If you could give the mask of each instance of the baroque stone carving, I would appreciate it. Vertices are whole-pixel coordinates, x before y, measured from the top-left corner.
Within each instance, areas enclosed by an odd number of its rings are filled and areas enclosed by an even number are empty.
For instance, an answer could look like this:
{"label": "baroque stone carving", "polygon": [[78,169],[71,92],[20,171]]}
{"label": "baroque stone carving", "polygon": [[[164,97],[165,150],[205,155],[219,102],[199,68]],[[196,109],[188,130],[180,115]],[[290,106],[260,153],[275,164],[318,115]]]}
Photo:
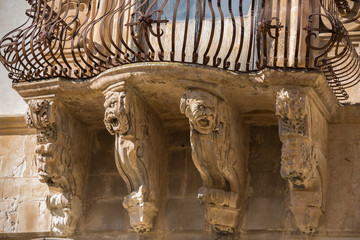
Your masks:
{"label": "baroque stone carving", "polygon": [[75,180],[69,168],[72,160],[67,149],[59,138],[59,127],[56,123],[56,114],[57,108],[52,100],[30,100],[28,103],[28,108],[25,115],[25,120],[29,127],[37,128],[37,144],[35,152],[35,157],[38,170],[39,181],[46,183],[50,187],[52,194],[45,197],[47,206],[52,215],[52,232],[56,235],[69,236],[74,233],[80,214],[81,206],[79,198],[76,193],[75,186]]}
{"label": "baroque stone carving", "polygon": [[322,181],[319,170],[319,165],[314,145],[311,136],[311,112],[309,99],[306,95],[296,90],[288,90],[282,89],[277,93],[276,106],[276,112],[279,122],[279,133],[282,144],[281,167],[281,176],[289,182],[290,188],[290,192],[291,210],[295,218],[295,222],[298,228],[303,232],[308,234],[312,234],[316,233],[323,210],[322,191]]}
{"label": "baroque stone carving", "polygon": [[56,139],[56,131],[54,125],[55,118],[54,117],[54,106],[52,101],[44,100],[31,100],[28,104],[28,108],[25,114],[25,120],[28,126],[37,129],[37,144],[35,152],[36,154],[36,161],[38,168],[38,175],[41,182],[52,184],[55,184],[56,180],[54,179],[59,177],[58,174],[55,175],[56,168],[53,160],[54,146],[53,146]]}
{"label": "baroque stone carving", "polygon": [[123,203],[129,214],[131,227],[138,233],[149,232],[153,227],[153,223],[158,211],[159,185],[159,165],[161,157],[161,147],[165,145],[162,142],[162,127],[158,118],[154,112],[131,90],[121,87],[119,88],[113,88],[105,93],[106,100],[104,105],[106,110],[105,111],[104,123],[109,133],[115,135],[115,161],[119,173],[126,183],[129,194],[125,196]]}
{"label": "baroque stone carving", "polygon": [[192,149],[192,156],[194,163],[198,170],[204,183],[204,187],[200,188],[198,196],[200,201],[206,209],[206,219],[214,226],[215,230],[221,233],[232,233],[236,226],[241,204],[240,197],[244,180],[239,156],[240,154],[237,150],[240,144],[236,144],[236,137],[240,137],[236,132],[235,119],[229,106],[221,99],[207,92],[200,90],[187,90],[184,94],[180,102],[180,111],[189,118],[190,128],[190,137]]}

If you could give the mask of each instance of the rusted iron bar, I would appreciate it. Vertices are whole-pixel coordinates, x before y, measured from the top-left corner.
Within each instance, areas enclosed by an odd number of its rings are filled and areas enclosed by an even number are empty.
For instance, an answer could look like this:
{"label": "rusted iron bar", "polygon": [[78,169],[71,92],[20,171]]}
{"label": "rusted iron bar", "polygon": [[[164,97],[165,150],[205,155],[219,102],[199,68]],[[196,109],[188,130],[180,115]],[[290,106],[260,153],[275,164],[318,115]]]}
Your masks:
{"label": "rusted iron bar", "polygon": [[[319,13],[311,14],[308,19],[310,24],[316,21],[327,22],[328,24],[323,24],[318,27],[310,27],[304,28],[309,32],[306,38],[306,42],[309,48],[316,50],[317,54],[314,58],[314,66],[321,69],[338,99],[341,100],[345,100],[349,97],[345,89],[352,87],[360,82],[360,62],[358,54],[353,45],[350,39],[347,31],[339,20],[333,15],[330,12],[325,6],[324,1],[320,1],[321,5],[325,14]],[[320,34],[331,34],[327,42],[315,45],[312,40]]]}

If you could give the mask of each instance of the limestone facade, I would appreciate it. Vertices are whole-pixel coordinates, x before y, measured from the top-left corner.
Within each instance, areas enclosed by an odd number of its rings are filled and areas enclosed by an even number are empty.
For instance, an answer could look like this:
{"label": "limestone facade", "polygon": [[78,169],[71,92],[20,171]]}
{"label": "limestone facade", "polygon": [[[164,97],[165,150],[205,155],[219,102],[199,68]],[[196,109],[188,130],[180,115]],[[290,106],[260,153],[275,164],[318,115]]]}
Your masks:
{"label": "limestone facade", "polygon": [[[70,18],[63,18],[68,28],[64,49],[72,49],[75,38],[68,37],[93,20],[99,24],[86,33],[93,37],[88,55],[99,60],[99,65],[90,66],[83,58],[81,63],[95,71],[85,79],[86,69],[72,71],[78,80],[52,77],[33,81],[15,81],[12,86],[26,103],[28,109],[21,115],[0,116],[0,239],[58,239],[85,240],[111,239],[116,240],[226,240],[273,240],[328,239],[351,240],[360,239],[360,161],[359,152],[360,108],[357,104],[360,95],[353,88],[347,105],[341,105],[334,93],[334,87],[320,71],[300,68],[305,66],[310,54],[305,44],[306,35],[297,31],[304,28],[310,8],[319,8],[318,4],[301,4],[302,1],[264,1],[265,6],[279,10],[271,12],[268,21],[259,22],[259,31],[269,35],[264,48],[278,44],[280,48],[270,47],[268,60],[259,49],[260,56],[271,64],[294,68],[263,68],[255,72],[240,73],[234,70],[255,68],[255,59],[250,50],[248,57],[231,51],[227,53],[200,41],[199,46],[203,59],[184,46],[183,55],[166,50],[162,54],[160,43],[149,53],[144,51],[135,53],[138,62],[132,62],[124,49],[125,44],[116,50],[125,56],[126,65],[118,54],[115,58],[101,56],[102,50],[111,51],[105,47],[112,37],[111,32],[130,34],[127,30],[114,28],[116,21],[114,7],[122,4],[118,0],[114,6],[106,5],[109,1],[69,0],[68,5],[56,0],[60,7],[69,6],[67,10],[55,8],[54,12],[66,12]],[[51,69],[43,68],[43,76],[67,74],[79,61],[73,53],[66,52]],[[285,19],[287,29],[280,36],[290,34],[288,48],[276,39],[277,31],[283,27]],[[141,15],[141,31],[145,31],[154,20],[151,15]],[[159,25],[169,30],[164,34],[166,48],[170,46],[170,29],[173,25],[166,20]],[[65,64],[64,58],[72,58],[67,69],[58,69],[55,65]],[[211,33],[217,41],[223,37],[222,30]],[[125,7],[128,18],[134,20],[133,9]],[[144,41],[155,42],[162,35],[152,36]],[[96,3],[98,12],[90,12],[91,3]],[[46,40],[50,35],[42,34],[36,43]],[[106,12],[114,13],[110,19],[100,17]],[[243,44],[248,45],[252,40],[248,33]],[[254,22],[246,18],[246,30]],[[195,30],[196,24],[190,21],[190,32]],[[80,53],[86,40],[76,46]],[[356,10],[360,4],[352,3],[352,11]],[[279,11],[289,5],[291,12]],[[229,31],[230,19],[223,21]],[[146,61],[156,52],[153,62]],[[129,37],[127,46],[135,46]],[[353,31],[357,30],[352,22],[349,27]],[[29,71],[25,74],[30,78],[34,72]],[[228,45],[235,45],[229,40],[224,38]],[[90,21],[85,12],[95,18]],[[211,59],[205,51],[215,55]],[[322,36],[321,41],[326,41],[328,36]],[[107,29],[100,28],[105,24],[109,25]],[[223,59],[223,69],[218,68]],[[239,17],[232,24],[239,24]],[[76,8],[82,9],[78,15]]]}

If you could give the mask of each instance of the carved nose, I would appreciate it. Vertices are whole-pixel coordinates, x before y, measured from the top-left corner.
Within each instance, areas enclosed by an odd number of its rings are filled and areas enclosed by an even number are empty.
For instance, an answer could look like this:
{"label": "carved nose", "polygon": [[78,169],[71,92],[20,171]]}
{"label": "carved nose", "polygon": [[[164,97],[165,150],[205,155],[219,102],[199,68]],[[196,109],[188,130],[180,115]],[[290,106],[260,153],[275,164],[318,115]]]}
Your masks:
{"label": "carved nose", "polygon": [[208,115],[212,114],[211,113],[211,110],[208,108],[205,109],[205,114]]}

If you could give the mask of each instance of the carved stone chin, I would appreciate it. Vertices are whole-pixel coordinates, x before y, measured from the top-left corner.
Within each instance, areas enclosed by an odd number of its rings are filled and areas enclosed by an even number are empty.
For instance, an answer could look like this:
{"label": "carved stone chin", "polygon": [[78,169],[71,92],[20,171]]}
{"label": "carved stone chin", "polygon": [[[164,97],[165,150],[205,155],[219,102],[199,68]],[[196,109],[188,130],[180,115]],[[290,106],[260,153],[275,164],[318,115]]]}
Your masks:
{"label": "carved stone chin", "polygon": [[158,211],[159,178],[160,162],[163,155],[161,146],[164,146],[162,135],[162,127],[157,116],[132,90],[126,89],[126,93],[123,88],[119,91],[109,91],[105,93],[106,98],[105,105],[105,113],[104,122],[107,129],[111,134],[115,134],[115,162],[119,173],[126,183],[128,190],[128,194],[124,198],[123,205],[128,212],[131,226],[136,232],[141,233],[150,231],[153,227],[153,223]]}
{"label": "carved stone chin", "polygon": [[120,134],[125,134],[129,129],[129,122],[127,114],[125,108],[125,100],[126,96],[125,92],[120,93],[118,92],[109,92],[106,97],[106,100],[104,106],[106,110],[105,111],[104,123],[108,131],[113,135],[117,133]]}
{"label": "carved stone chin", "polygon": [[213,226],[216,231],[222,234],[227,233],[232,233],[236,227],[241,205],[240,206],[239,194],[241,191],[241,182],[244,174],[241,170],[239,156],[240,155],[232,153],[240,147],[236,143],[238,135],[235,131],[231,131],[237,127],[231,124],[239,121],[231,115],[232,109],[217,97],[207,92],[200,90],[187,90],[184,94],[180,102],[180,111],[189,118],[190,128],[190,136],[192,151],[192,156],[194,163],[201,175],[204,185],[199,191],[198,198],[206,210],[206,218]]}

